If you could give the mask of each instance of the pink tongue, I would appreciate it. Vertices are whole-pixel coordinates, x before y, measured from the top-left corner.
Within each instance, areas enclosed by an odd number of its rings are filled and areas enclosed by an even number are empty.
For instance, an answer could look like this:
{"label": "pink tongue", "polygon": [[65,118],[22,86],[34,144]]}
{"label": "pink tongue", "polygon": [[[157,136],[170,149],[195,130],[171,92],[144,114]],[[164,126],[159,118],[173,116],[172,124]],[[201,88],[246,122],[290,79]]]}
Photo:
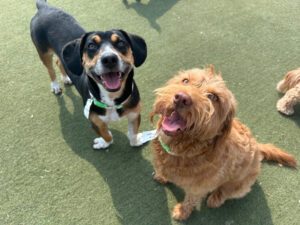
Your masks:
{"label": "pink tongue", "polygon": [[108,73],[102,75],[103,81],[103,83],[107,88],[112,89],[118,89],[120,87],[121,83],[121,79],[119,77],[119,73],[117,72],[112,72]]}
{"label": "pink tongue", "polygon": [[180,117],[178,113],[174,112],[168,117],[164,117],[163,121],[162,122],[162,127],[164,131],[171,132],[173,133],[179,131],[183,131],[186,127],[186,122]]}

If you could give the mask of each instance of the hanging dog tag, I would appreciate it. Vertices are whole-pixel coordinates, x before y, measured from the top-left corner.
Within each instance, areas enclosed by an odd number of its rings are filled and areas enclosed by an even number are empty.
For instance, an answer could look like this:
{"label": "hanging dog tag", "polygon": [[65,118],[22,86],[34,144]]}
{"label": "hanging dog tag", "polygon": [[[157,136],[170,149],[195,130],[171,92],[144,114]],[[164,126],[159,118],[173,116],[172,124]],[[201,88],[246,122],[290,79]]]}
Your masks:
{"label": "hanging dog tag", "polygon": [[147,142],[152,140],[157,137],[157,130],[152,130],[150,131],[146,131],[142,132],[142,140],[143,144]]}
{"label": "hanging dog tag", "polygon": [[92,99],[88,99],[84,108],[84,115],[88,120],[89,118],[91,104],[93,103],[93,100]]}

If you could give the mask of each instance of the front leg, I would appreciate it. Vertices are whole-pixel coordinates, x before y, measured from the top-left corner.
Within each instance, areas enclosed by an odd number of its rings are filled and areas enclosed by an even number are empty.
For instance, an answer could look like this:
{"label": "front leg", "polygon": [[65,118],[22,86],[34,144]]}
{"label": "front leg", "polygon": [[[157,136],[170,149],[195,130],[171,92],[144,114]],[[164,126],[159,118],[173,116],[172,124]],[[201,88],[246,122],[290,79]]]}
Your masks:
{"label": "front leg", "polygon": [[142,133],[138,133],[138,130],[140,125],[141,117],[140,113],[130,113],[128,117],[128,135],[127,135],[130,142],[130,145],[133,147],[141,146],[143,143],[142,137]]}
{"label": "front leg", "polygon": [[93,128],[100,137],[94,139],[94,143],[93,148],[96,149],[104,149],[108,147],[109,147],[109,145],[113,143],[113,139],[111,133],[107,128],[107,127],[106,123],[99,118],[98,114],[91,112],[89,118],[92,124],[92,126]]}
{"label": "front leg", "polygon": [[154,149],[153,151],[153,162],[154,170],[155,170],[153,175],[155,180],[160,183],[162,184],[166,184],[168,181],[168,180],[165,175],[164,177],[162,170],[163,171],[164,166],[163,161],[160,157],[160,154],[156,150],[158,149],[155,149],[158,146],[153,144]]}
{"label": "front leg", "polygon": [[192,212],[194,207],[200,203],[202,196],[203,195],[196,195],[189,193],[187,193],[183,202],[176,204],[173,209],[173,213],[172,217],[177,220],[185,220],[189,217]]}

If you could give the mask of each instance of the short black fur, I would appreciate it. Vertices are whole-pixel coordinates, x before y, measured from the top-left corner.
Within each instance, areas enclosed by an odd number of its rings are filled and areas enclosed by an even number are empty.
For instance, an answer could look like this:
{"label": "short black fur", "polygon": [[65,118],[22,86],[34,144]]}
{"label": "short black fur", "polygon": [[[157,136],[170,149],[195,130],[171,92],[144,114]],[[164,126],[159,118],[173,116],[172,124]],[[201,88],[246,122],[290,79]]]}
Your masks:
{"label": "short black fur", "polygon": [[[96,82],[87,75],[82,66],[82,58],[83,52],[86,52],[88,47],[88,41],[96,34],[100,36],[105,41],[109,41],[112,33],[116,33],[120,39],[116,42],[111,43],[116,49],[123,54],[126,54],[129,48],[131,48],[134,60],[134,65],[137,67],[144,63],[147,56],[147,47],[145,41],[140,37],[136,35],[130,34],[122,30],[118,30],[90,32],[87,33],[72,16],[62,10],[50,5],[44,0],[37,0],[36,3],[38,11],[31,21],[30,26],[31,38],[39,53],[45,53],[51,48],[59,58],[67,74],[70,78],[83,99],[83,103],[86,104],[87,99],[91,98],[90,93],[98,100],[101,101],[101,94]],[[115,99],[115,104],[120,104],[126,101],[126,103],[123,108],[116,110],[120,116],[128,109],[136,107],[140,101],[140,97],[138,89],[133,79],[134,72],[132,68],[128,75],[123,93],[119,98]],[[100,115],[105,115],[106,111],[105,109],[92,105],[90,109]],[[100,49],[100,43],[98,47]]]}

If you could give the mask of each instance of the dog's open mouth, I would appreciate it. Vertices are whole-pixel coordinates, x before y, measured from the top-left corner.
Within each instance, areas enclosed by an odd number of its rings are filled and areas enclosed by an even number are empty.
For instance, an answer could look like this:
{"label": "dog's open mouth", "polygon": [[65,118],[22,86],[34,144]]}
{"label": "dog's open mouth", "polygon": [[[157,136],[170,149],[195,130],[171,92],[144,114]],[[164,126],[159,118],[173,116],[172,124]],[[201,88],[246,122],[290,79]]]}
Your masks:
{"label": "dog's open mouth", "polygon": [[121,88],[123,73],[119,72],[109,72],[99,75],[93,73],[93,75],[97,81],[101,82],[105,88],[109,91],[117,91]]}
{"label": "dog's open mouth", "polygon": [[165,134],[169,136],[174,136],[178,134],[186,129],[186,121],[175,111],[173,111],[170,116],[167,116],[163,118],[162,125],[162,129]]}

